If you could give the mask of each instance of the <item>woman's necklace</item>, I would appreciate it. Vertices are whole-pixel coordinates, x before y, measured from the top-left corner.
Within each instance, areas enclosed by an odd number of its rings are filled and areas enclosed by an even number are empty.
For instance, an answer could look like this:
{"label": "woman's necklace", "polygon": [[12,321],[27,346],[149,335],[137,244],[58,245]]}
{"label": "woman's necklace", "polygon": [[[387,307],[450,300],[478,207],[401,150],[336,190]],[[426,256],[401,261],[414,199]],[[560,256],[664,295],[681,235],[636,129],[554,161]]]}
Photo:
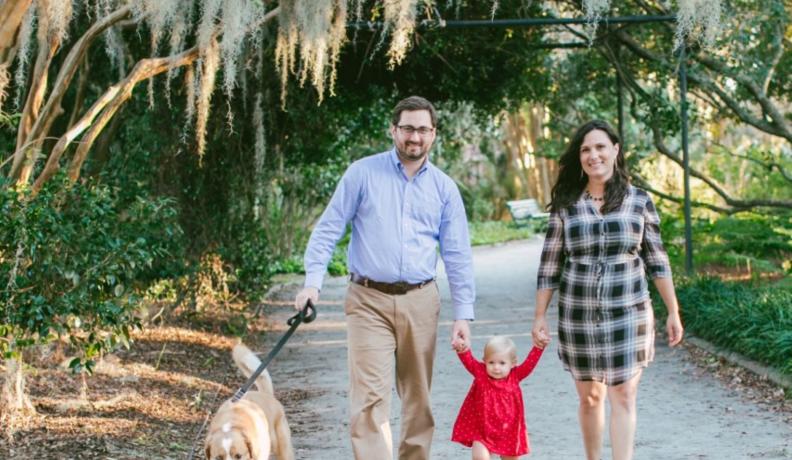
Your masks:
{"label": "woman's necklace", "polygon": [[595,202],[603,202],[604,200],[604,196],[594,197],[594,195],[593,197],[587,189],[585,192],[585,198]]}

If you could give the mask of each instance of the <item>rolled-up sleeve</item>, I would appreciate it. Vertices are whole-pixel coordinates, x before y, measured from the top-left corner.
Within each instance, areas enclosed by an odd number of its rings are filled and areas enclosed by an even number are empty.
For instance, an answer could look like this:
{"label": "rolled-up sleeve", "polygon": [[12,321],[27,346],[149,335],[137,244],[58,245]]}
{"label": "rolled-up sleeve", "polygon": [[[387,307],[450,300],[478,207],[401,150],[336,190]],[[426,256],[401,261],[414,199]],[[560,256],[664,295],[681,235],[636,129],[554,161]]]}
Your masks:
{"label": "rolled-up sleeve", "polygon": [[651,197],[647,194],[643,213],[644,225],[644,229],[641,247],[641,256],[644,262],[647,275],[649,279],[662,278],[671,278],[672,274],[669,259],[663,245],[660,230],[660,219]]}
{"label": "rolled-up sleeve", "polygon": [[564,263],[564,234],[563,221],[558,212],[554,211],[550,214],[548,225],[540,261],[537,278],[537,289],[557,289],[559,286],[562,268]]}
{"label": "rolled-up sleeve", "polygon": [[457,186],[453,184],[449,188],[448,198],[443,207],[439,233],[440,253],[446,268],[453,305],[454,319],[474,319],[475,286],[471,247],[466,216],[463,202]]}
{"label": "rolled-up sleeve", "polygon": [[354,216],[360,200],[362,179],[358,168],[353,164],[344,174],[336,188],[330,202],[317,223],[310,237],[304,256],[304,265],[306,273],[304,287],[314,287],[321,289],[327,267],[337,243],[344,234],[347,225]]}

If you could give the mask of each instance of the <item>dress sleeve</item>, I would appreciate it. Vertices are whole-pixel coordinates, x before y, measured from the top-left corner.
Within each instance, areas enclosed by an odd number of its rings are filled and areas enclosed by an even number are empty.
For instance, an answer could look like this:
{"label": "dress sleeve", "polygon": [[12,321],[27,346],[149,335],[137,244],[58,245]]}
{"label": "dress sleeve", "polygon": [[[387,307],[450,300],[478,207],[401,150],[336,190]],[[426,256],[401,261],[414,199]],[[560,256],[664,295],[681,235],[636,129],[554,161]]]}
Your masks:
{"label": "dress sleeve", "polygon": [[478,378],[485,374],[484,364],[473,357],[472,353],[469,349],[464,352],[457,354],[460,360],[465,367],[474,377],[474,378]]}
{"label": "dress sleeve", "polygon": [[671,269],[668,257],[663,245],[660,232],[660,219],[651,197],[647,194],[643,213],[644,225],[644,232],[641,247],[641,257],[645,264],[647,275],[650,279],[661,278],[669,278],[672,276]]}
{"label": "dress sleeve", "polygon": [[559,285],[564,259],[564,234],[563,221],[557,211],[553,211],[549,217],[548,226],[544,242],[543,250],[541,255],[537,278],[537,289],[557,289]]}
{"label": "dress sleeve", "polygon": [[530,375],[537,364],[543,353],[544,349],[534,346],[529,353],[524,362],[519,365],[513,370],[516,374],[518,381],[523,379]]}

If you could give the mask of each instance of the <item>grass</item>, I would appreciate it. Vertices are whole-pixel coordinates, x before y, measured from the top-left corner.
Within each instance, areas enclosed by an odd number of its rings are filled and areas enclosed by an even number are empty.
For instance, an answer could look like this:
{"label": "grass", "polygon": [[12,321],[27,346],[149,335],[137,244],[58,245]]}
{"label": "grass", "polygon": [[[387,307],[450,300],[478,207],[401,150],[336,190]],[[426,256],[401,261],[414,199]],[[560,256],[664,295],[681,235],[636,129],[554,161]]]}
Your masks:
{"label": "grass", "polygon": [[515,226],[512,222],[496,221],[486,221],[482,222],[471,222],[469,225],[471,244],[475,246],[480,245],[486,245],[500,243],[515,240],[532,238],[536,234],[539,229],[532,226]]}

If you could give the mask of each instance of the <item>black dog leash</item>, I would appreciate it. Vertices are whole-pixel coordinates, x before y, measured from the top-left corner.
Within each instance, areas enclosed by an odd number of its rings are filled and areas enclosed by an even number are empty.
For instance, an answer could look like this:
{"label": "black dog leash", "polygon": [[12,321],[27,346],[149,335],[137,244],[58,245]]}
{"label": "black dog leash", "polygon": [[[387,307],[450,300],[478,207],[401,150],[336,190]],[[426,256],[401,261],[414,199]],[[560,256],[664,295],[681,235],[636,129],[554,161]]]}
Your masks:
{"label": "black dog leash", "polygon": [[287,320],[287,323],[290,327],[277,343],[271,350],[266,358],[262,362],[256,370],[248,379],[243,386],[236,391],[230,401],[234,403],[237,402],[246,394],[257,378],[264,370],[270,362],[279,351],[301,323],[311,323],[316,317],[316,310],[309,298],[304,308],[292,317]]}
{"label": "black dog leash", "polygon": [[[316,310],[311,301],[309,299],[304,308],[286,321],[290,328],[278,342],[265,359],[240,389],[236,391],[231,400],[234,403],[239,401],[247,392],[254,383],[256,379],[263,371],[269,363],[280,350],[296,329],[302,323],[311,323],[316,317]],[[193,460],[195,455],[196,446],[204,429],[209,421],[209,414],[208,413],[205,421],[197,434],[190,453],[187,460]]]}

